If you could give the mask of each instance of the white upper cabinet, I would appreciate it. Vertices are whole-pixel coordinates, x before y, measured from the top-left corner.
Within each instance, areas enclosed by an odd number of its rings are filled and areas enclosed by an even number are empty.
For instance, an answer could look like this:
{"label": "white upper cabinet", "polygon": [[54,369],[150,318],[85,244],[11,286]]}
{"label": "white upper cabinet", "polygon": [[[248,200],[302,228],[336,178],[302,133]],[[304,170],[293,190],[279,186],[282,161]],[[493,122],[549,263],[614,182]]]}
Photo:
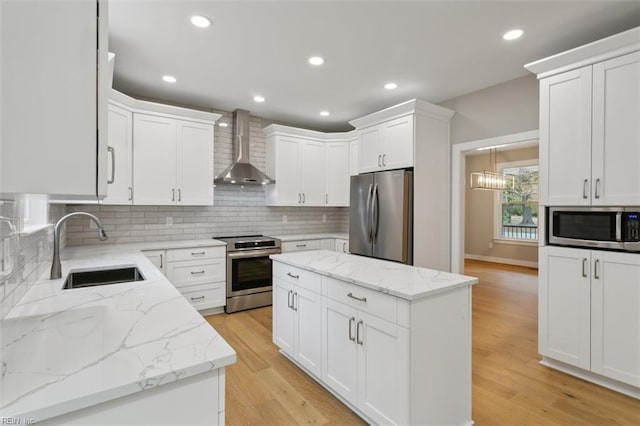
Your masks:
{"label": "white upper cabinet", "polygon": [[526,65],[529,70],[538,74],[540,81],[540,199],[542,205],[596,205],[627,206],[640,205],[640,104],[640,31],[639,27],[575,49]]}
{"label": "white upper cabinet", "polygon": [[405,116],[384,122],[381,124],[366,128],[358,131],[360,146],[360,165],[359,169],[360,173],[411,167],[413,167],[414,163],[413,151],[414,147],[414,122],[413,115],[405,115]]}
{"label": "white upper cabinet", "polygon": [[108,42],[107,37],[108,6],[106,1],[71,1],[65,2],[3,1],[0,26],[2,33],[0,50],[2,54],[0,89],[1,114],[0,139],[3,154],[0,160],[0,194],[30,193],[50,194],[55,198],[93,200],[106,194],[107,176],[107,101],[109,86],[107,67]]}
{"label": "white upper cabinet", "polygon": [[275,179],[276,183],[267,187],[267,204],[273,206],[349,206],[350,166],[350,139],[354,138],[348,133],[330,134],[272,124],[264,129],[267,140],[267,174]]}
{"label": "white upper cabinet", "polygon": [[640,205],[640,51],[593,65],[592,179],[595,186],[592,192],[592,204],[597,205]]}
{"label": "white upper cabinet", "polygon": [[359,173],[363,173],[376,171],[382,169],[381,156],[381,146],[382,130],[380,126],[375,126],[358,131],[360,149],[359,154]]}
{"label": "white upper cabinet", "polygon": [[356,138],[349,141],[350,151],[350,176],[359,175],[360,142],[358,138]]}
{"label": "white upper cabinet", "polygon": [[132,170],[132,112],[110,101],[108,108],[108,145],[107,170],[108,174],[107,189],[107,196],[102,202],[105,204],[132,204],[133,197]]}
{"label": "white upper cabinet", "polygon": [[327,206],[349,206],[350,180],[350,142],[346,141],[344,142],[332,142],[326,143],[325,150],[325,157],[326,192],[325,201]]}
{"label": "white upper cabinet", "polygon": [[134,113],[134,142],[133,191],[134,205],[213,205],[213,124],[200,123],[141,113]]}

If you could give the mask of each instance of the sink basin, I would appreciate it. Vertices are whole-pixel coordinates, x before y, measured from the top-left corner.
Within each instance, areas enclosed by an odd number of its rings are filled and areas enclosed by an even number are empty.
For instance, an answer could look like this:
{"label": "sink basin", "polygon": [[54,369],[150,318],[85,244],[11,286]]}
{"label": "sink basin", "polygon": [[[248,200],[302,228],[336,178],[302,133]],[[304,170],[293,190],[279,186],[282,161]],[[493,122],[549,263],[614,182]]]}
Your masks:
{"label": "sink basin", "polygon": [[78,271],[69,273],[62,289],[71,289],[105,285],[141,281],[145,281],[144,277],[137,267],[132,266],[130,267],[123,267],[108,269],[92,270]]}

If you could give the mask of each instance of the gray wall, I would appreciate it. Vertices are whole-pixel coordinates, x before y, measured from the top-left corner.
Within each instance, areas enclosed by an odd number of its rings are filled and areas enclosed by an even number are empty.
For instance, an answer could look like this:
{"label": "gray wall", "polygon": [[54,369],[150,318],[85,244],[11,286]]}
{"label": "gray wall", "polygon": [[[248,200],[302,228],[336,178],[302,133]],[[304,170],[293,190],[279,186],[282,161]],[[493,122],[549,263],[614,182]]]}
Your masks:
{"label": "gray wall", "polygon": [[[537,264],[538,258],[538,246],[505,244],[494,240],[494,214],[500,214],[494,212],[494,202],[495,192],[484,190],[471,190],[467,184],[465,198],[465,255],[484,258],[503,259],[507,261],[517,261]],[[538,147],[530,147],[508,151],[498,152],[496,163],[518,161],[534,159],[538,160]],[[466,176],[473,171],[489,169],[489,153],[478,155],[466,155]],[[489,247],[490,242],[494,247]]]}
{"label": "gray wall", "polygon": [[539,129],[539,88],[537,78],[533,75],[523,77],[509,81],[446,101],[439,105],[456,111],[451,123],[451,143],[454,144]]}
{"label": "gray wall", "polygon": [[[298,207],[265,207],[265,189],[261,186],[247,186],[243,188],[237,186],[219,185],[214,190],[214,207],[152,206],[114,206],[90,205],[67,205],[68,211],[93,211],[101,218],[110,237],[106,243],[200,239],[226,235],[262,233],[268,235],[281,235],[305,233],[348,232],[348,208]],[[215,126],[214,161],[214,173],[218,174],[232,163],[232,128]],[[266,139],[262,130],[264,126],[261,118],[252,116],[250,120],[251,151],[249,160],[263,172],[266,164]],[[81,218],[70,220],[66,227],[67,245],[97,244],[95,229],[90,228],[88,219]],[[223,115],[222,120],[231,123],[232,117],[230,112],[213,110]],[[173,225],[166,226],[166,217],[173,217]],[[282,216],[287,216],[285,224]]]}

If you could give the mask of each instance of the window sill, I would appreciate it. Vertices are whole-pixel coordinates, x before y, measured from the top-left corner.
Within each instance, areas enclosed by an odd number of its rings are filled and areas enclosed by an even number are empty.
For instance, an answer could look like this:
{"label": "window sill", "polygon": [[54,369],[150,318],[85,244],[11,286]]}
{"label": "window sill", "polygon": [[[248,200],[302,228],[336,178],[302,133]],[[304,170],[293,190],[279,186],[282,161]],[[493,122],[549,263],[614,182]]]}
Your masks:
{"label": "window sill", "polygon": [[22,236],[31,235],[48,228],[54,226],[51,224],[43,224],[39,225],[25,226],[23,230],[18,233]]}
{"label": "window sill", "polygon": [[536,247],[540,244],[538,240],[524,240],[510,239],[494,238],[493,242],[499,244],[512,245],[527,246]]}

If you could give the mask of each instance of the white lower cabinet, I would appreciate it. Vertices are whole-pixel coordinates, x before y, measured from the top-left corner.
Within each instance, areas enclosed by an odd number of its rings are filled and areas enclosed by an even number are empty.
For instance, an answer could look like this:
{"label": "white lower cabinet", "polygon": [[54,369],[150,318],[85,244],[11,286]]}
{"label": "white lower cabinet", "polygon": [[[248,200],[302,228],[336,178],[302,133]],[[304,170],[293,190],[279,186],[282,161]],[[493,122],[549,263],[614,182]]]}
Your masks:
{"label": "white lower cabinet", "polygon": [[297,361],[310,372],[319,378],[321,374],[321,325],[322,313],[319,276],[291,267],[282,267],[277,264],[274,269],[273,290],[273,341],[288,355]]}
{"label": "white lower cabinet", "polygon": [[349,241],[345,239],[335,239],[335,245],[334,250],[338,252],[347,253],[349,253]]}
{"label": "white lower cabinet", "polygon": [[146,250],[142,252],[163,274],[165,274],[166,250]]}
{"label": "white lower cabinet", "polygon": [[539,350],[542,355],[564,363],[635,387],[640,389],[640,255],[636,254],[548,246],[540,248],[539,333]]}

